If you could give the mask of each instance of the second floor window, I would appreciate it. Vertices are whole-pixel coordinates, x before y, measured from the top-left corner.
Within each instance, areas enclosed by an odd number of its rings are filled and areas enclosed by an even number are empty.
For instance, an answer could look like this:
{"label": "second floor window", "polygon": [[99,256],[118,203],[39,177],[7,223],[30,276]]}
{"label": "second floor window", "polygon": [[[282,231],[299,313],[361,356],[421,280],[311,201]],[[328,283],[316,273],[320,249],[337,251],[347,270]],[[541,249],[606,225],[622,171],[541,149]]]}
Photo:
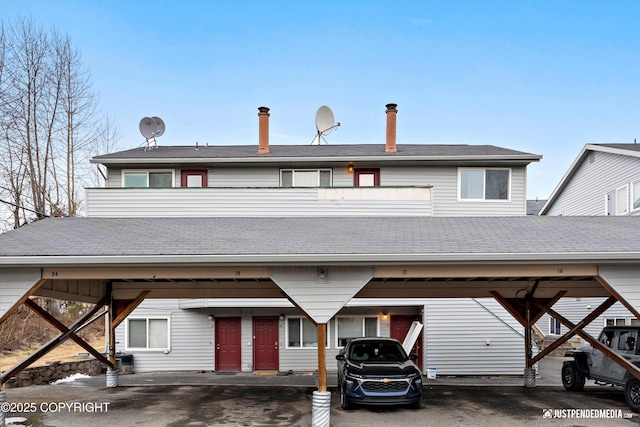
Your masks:
{"label": "second floor window", "polygon": [[472,168],[468,169],[459,169],[459,198],[462,200],[509,200],[510,174],[510,169],[493,169]]}
{"label": "second floor window", "polygon": [[282,169],[280,173],[280,187],[331,187],[331,169]]}
{"label": "second floor window", "polygon": [[173,171],[123,171],[123,187],[150,188],[168,188],[173,187]]}
{"label": "second floor window", "polygon": [[606,194],[606,215],[624,215],[628,213],[628,186],[624,185]]}

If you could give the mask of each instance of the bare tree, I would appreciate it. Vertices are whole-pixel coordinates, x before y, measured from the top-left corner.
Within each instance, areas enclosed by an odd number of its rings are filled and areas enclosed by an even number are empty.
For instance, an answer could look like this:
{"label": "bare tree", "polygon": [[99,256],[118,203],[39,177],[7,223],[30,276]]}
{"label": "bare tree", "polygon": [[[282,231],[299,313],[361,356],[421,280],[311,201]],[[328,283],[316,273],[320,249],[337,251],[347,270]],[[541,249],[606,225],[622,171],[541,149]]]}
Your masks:
{"label": "bare tree", "polygon": [[[69,37],[58,32],[55,28],[47,33],[30,18],[18,17],[14,24],[7,27],[2,23],[0,37],[0,199],[11,213],[11,225],[15,228],[27,222],[49,216],[76,216],[80,213],[79,190],[86,181],[94,178],[85,174],[89,156],[95,154],[96,144],[117,137],[117,129],[110,118],[101,119],[97,110],[98,98],[92,90],[89,71],[83,66],[80,53],[72,44]],[[106,120],[109,136],[100,136],[96,131]]]}

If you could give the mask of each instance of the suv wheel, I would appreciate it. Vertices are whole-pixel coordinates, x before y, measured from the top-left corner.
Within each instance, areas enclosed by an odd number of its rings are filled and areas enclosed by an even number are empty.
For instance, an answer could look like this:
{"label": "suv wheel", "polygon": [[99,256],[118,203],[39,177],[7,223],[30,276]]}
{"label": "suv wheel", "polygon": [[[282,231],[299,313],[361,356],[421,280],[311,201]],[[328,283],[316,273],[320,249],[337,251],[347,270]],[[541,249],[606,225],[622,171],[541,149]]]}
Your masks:
{"label": "suv wheel", "polygon": [[640,381],[636,378],[632,377],[626,381],[624,393],[626,402],[630,409],[635,412],[640,412]]}
{"label": "suv wheel", "polygon": [[585,378],[583,374],[579,369],[575,361],[565,361],[563,364],[561,374],[563,385],[566,390],[573,391],[579,391],[583,390],[585,383]]}
{"label": "suv wheel", "polygon": [[352,409],[353,405],[349,401],[346,396],[346,391],[345,393],[344,385],[343,385],[339,387],[340,391],[340,400],[342,409],[347,410]]}

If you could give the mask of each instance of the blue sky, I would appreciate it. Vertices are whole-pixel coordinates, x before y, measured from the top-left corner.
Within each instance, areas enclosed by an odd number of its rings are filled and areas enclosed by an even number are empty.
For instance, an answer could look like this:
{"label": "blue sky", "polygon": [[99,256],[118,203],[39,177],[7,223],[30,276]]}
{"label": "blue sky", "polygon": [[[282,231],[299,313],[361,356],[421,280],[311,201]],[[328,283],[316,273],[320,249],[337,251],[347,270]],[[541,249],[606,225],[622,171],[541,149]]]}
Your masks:
{"label": "blue sky", "polygon": [[310,144],[315,134],[315,112],[322,105],[330,106],[342,127],[327,137],[328,144],[385,143],[385,103],[398,103],[397,141],[400,148],[402,143],[488,144],[544,155],[542,161],[529,167],[528,198],[547,198],[586,143],[640,141],[640,1],[425,1],[273,1],[139,1],[1,0],[0,15],[6,26],[20,14],[69,35],[92,75],[94,90],[99,93],[101,110],[113,116],[122,135],[118,149],[134,148],[145,143],[137,128],[142,116],[160,116],[166,124],[166,133],[157,140],[160,145],[224,144],[258,144],[258,106],[271,107],[270,144]]}

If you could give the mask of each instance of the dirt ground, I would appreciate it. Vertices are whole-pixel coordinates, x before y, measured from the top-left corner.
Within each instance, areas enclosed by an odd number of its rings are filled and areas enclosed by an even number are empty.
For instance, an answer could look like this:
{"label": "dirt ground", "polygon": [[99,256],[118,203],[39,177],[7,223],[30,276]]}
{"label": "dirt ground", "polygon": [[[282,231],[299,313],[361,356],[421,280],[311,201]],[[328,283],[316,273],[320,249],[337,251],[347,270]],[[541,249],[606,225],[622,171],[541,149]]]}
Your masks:
{"label": "dirt ground", "polygon": [[[78,360],[78,353],[86,353],[85,349],[70,340],[68,340],[63,343],[29,366],[42,366],[47,364],[51,361],[61,361],[59,362]],[[21,351],[7,354],[0,354],[0,372],[12,367],[27,357],[37,349],[29,349]],[[100,352],[104,347],[104,337],[88,341],[90,345]]]}

